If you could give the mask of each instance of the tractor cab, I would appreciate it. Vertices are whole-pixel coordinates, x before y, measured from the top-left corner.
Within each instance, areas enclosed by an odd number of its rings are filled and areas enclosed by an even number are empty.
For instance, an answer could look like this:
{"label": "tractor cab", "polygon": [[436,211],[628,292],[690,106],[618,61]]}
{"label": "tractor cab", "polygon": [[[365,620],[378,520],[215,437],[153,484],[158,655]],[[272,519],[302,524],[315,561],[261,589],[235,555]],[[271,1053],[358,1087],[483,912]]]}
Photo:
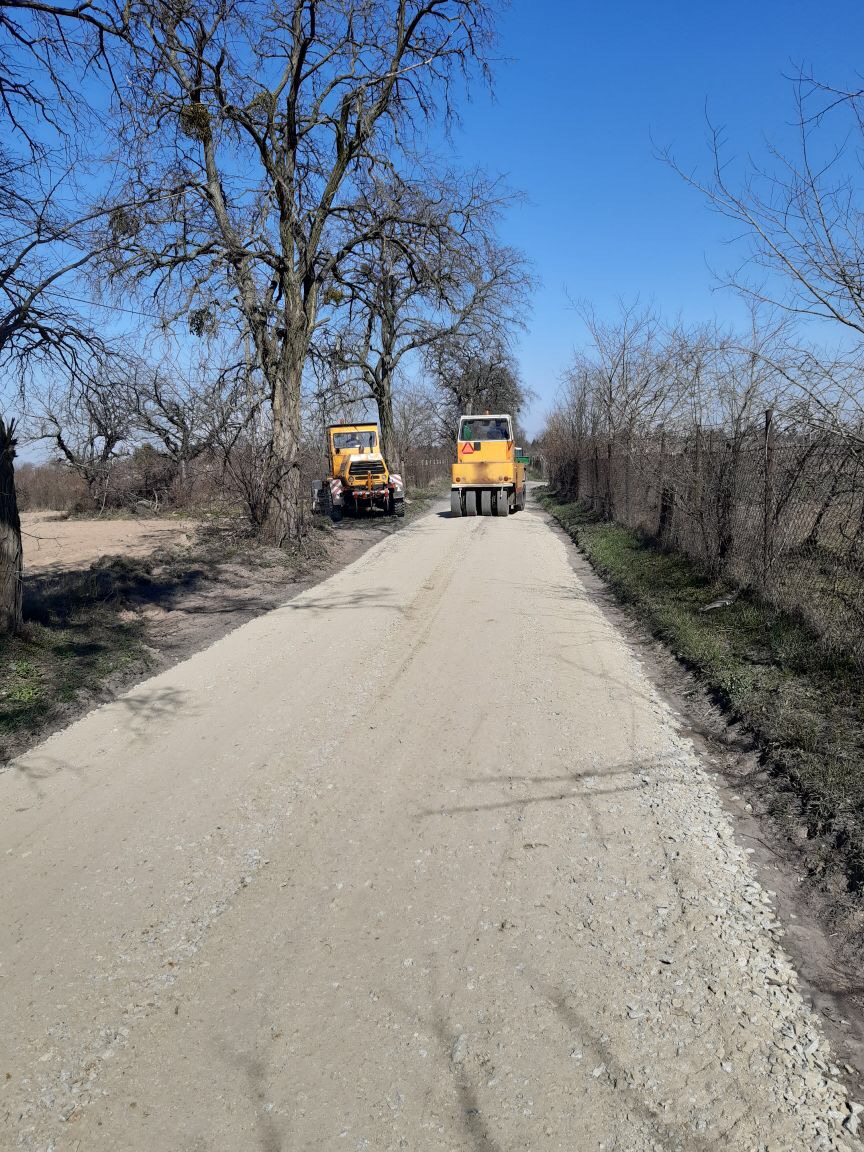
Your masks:
{"label": "tractor cab", "polygon": [[328,447],[332,478],[339,478],[344,484],[354,487],[362,485],[368,488],[387,485],[388,471],[379,447],[379,434],[377,425],[372,423],[331,425],[327,430]]}
{"label": "tractor cab", "polygon": [[338,464],[353,455],[372,453],[380,454],[377,424],[366,424],[348,425],[330,425],[327,430],[330,461],[335,475],[339,471]]}
{"label": "tractor cab", "polygon": [[312,511],[327,513],[335,520],[341,519],[344,510],[356,514],[370,511],[375,508],[396,516],[404,516],[404,488],[401,476],[390,471],[381,451],[378,426],[372,422],[352,424],[344,423],[330,425],[326,430],[326,442],[329,465],[329,474],[326,480],[315,481],[312,486]]}

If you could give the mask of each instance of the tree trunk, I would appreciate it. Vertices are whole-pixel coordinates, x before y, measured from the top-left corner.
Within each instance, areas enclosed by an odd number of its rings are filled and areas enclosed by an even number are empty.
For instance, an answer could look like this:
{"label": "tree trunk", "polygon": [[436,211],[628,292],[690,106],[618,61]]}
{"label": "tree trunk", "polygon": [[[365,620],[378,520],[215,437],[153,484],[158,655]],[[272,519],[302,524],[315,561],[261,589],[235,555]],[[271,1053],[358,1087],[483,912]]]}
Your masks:
{"label": "tree trunk", "polygon": [[376,388],[375,394],[381,438],[381,444],[384,457],[389,468],[401,468],[402,462],[399,458],[393,412],[392,395],[389,380],[385,380],[380,387]]}
{"label": "tree trunk", "polygon": [[673,487],[664,485],[661,490],[659,518],[657,534],[657,538],[664,548],[670,546],[675,508],[675,493]]}
{"label": "tree trunk", "polygon": [[272,412],[273,416],[272,467],[263,473],[269,477],[270,497],[264,535],[267,540],[278,547],[297,542],[302,537],[303,523],[299,451],[301,432],[300,392],[303,366],[305,355],[294,354],[274,386]]}
{"label": "tree trunk", "polygon": [[574,500],[578,502],[581,498],[581,470],[582,448],[581,440],[576,448],[575,459],[571,465],[571,471],[569,481],[569,487]]}
{"label": "tree trunk", "polygon": [[22,624],[22,591],[23,563],[21,529],[15,485],[14,460],[16,454],[15,421],[6,422],[0,417],[0,633],[7,634],[16,632]]}
{"label": "tree trunk", "polygon": [[392,350],[380,356],[375,366],[366,368],[365,376],[377,408],[381,447],[388,469],[401,467],[400,453],[395,428],[392,394],[393,360]]}

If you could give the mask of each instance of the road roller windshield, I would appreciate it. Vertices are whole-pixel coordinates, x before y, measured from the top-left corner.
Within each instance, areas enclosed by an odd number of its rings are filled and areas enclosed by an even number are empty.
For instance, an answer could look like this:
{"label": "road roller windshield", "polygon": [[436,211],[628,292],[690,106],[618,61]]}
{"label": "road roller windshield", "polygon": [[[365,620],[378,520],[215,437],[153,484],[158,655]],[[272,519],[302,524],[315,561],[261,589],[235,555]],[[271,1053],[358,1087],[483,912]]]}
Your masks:
{"label": "road roller windshield", "polygon": [[477,417],[463,418],[460,428],[459,441],[481,441],[508,440],[512,439],[509,416],[485,416]]}

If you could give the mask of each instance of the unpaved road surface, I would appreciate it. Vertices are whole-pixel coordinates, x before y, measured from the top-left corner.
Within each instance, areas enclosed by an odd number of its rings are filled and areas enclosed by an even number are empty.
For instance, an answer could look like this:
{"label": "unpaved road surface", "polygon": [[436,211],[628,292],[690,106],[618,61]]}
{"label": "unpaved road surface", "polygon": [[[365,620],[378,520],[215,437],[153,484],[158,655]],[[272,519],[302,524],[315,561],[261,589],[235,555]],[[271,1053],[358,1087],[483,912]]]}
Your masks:
{"label": "unpaved road surface", "polygon": [[573,573],[570,549],[537,511],[507,521],[429,516],[382,542],[348,568],[48,740],[0,777],[2,1147],[67,1152],[278,1152],[320,1150],[776,1150],[858,1147],[842,1123],[856,1127],[817,1023],[804,1005],[778,939],[770,897],[759,888],[707,774],[626,644]]}
{"label": "unpaved road surface", "polygon": [[195,521],[148,519],[63,520],[60,513],[37,512],[21,514],[25,569],[27,573],[58,572],[86,567],[104,555],[122,555],[130,557],[145,557],[158,548],[188,544],[194,537],[198,525]]}

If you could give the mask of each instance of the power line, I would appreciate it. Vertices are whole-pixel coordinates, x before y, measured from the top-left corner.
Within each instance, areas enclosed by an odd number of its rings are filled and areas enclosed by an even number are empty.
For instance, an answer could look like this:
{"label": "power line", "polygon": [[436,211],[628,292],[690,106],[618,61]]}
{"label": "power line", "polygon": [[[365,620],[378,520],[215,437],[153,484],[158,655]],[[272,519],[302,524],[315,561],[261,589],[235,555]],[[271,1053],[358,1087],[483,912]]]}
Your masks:
{"label": "power line", "polygon": [[162,323],[164,318],[151,314],[145,313],[115,304],[108,304],[93,300],[82,299],[68,293],[64,293],[64,296],[71,301],[89,306],[102,308],[108,310],[122,312],[131,315],[151,320],[158,323]]}

